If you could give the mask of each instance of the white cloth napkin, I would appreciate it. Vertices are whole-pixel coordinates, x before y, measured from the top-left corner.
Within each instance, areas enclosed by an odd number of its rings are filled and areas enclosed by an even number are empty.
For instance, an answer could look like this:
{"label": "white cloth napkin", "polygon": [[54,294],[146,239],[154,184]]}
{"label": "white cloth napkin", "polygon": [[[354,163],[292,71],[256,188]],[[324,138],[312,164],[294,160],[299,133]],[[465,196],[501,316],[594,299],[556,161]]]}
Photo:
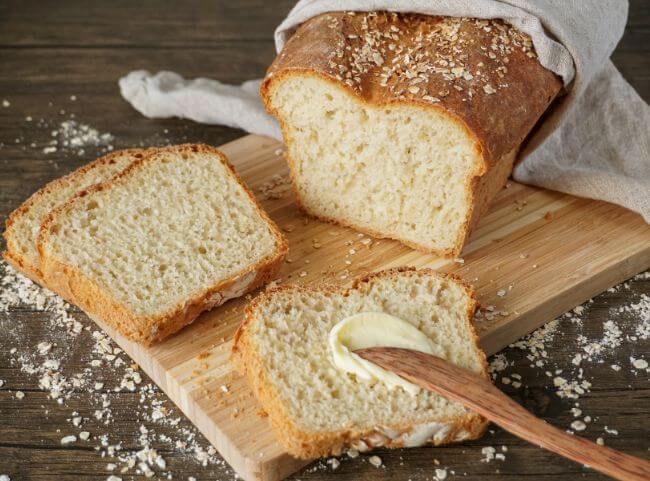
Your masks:
{"label": "white cloth napkin", "polygon": [[[383,10],[437,15],[503,19],[531,36],[541,63],[562,78],[567,92],[536,134],[527,144],[513,173],[515,180],[577,195],[613,202],[642,214],[646,222],[650,222],[650,108],[623,78],[609,59],[624,31],[628,10],[628,0],[300,0],[275,32],[275,40],[278,53],[299,24],[320,13],[343,10],[364,11]],[[280,139],[280,131],[275,121],[265,113],[257,92],[259,81],[246,82],[240,86],[232,86],[201,78],[189,82],[173,72],[161,72],[155,75],[145,71],[137,71],[124,76],[119,82],[122,96],[145,116],[154,118],[179,117],[212,124],[221,124]]]}

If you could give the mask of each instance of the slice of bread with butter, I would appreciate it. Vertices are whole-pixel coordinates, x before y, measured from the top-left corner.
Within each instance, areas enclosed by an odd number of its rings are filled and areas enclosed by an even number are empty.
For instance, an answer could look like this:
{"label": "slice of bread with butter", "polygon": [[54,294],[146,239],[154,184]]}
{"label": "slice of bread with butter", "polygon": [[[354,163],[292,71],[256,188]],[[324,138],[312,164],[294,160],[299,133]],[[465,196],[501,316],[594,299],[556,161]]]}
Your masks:
{"label": "slice of bread with butter", "polygon": [[401,268],[379,272],[358,280],[349,288],[334,286],[284,286],[268,290],[257,297],[247,309],[247,317],[236,334],[233,349],[233,360],[240,371],[244,373],[284,446],[291,455],[305,459],[339,454],[349,449],[364,451],[377,447],[409,447],[430,444],[437,445],[476,438],[483,435],[487,421],[458,404],[426,391],[360,358],[352,351],[365,347],[380,346],[403,347],[430,353],[487,377],[486,360],[471,322],[477,303],[470,288],[452,277],[440,275],[429,269],[419,270]]}

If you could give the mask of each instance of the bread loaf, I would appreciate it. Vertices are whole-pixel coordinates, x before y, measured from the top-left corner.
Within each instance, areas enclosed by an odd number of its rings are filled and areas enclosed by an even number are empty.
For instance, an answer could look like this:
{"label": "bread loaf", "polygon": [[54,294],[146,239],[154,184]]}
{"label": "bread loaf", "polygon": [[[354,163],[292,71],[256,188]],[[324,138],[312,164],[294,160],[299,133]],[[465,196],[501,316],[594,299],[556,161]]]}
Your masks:
{"label": "bread loaf", "polygon": [[358,281],[350,289],[334,286],[309,287],[285,286],[270,290],[258,296],[247,309],[245,320],[236,334],[233,346],[233,360],[240,371],[244,373],[263,409],[267,413],[281,443],[291,455],[305,459],[338,454],[349,448],[366,451],[375,447],[408,447],[426,444],[440,444],[477,438],[485,431],[487,421],[458,404],[423,390],[414,395],[399,387],[390,390],[384,383],[365,380],[336,368],[328,343],[329,332],[342,319],[361,312],[385,313],[410,323],[430,339],[438,356],[487,377],[485,356],[478,346],[477,339],[471,320],[477,305],[470,288],[452,278],[439,275],[430,270],[395,269],[374,274]]}
{"label": "bread loaf", "polygon": [[562,81],[539,64],[529,37],[502,21],[434,17],[411,14],[334,12],[314,17],[299,27],[270,68],[260,90],[269,112],[279,119],[288,151],[287,156],[298,200],[305,211],[319,218],[355,228],[375,236],[393,238],[420,250],[451,256],[460,252],[472,227],[507,180],[519,147],[560,90]]}
{"label": "bread loaf", "polygon": [[130,338],[149,345],[175,332],[195,319],[201,312],[259,287],[275,274],[286,254],[287,246],[279,230],[263,211],[222,154],[216,149],[203,145],[182,145],[152,151],[108,182],[91,187],[52,211],[41,226],[38,242],[42,272],[48,286],[79,306],[92,317],[103,321]]}

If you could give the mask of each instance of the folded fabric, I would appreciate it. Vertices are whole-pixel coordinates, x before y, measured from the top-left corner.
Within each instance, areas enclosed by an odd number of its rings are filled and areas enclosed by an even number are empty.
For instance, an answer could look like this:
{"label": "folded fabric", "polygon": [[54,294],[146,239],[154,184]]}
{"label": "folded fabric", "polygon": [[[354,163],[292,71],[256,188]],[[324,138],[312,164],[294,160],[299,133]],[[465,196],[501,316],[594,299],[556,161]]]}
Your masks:
{"label": "folded fabric", "polygon": [[[531,36],[541,64],[562,78],[566,92],[522,151],[520,161],[513,173],[515,180],[581,196],[613,202],[640,213],[650,223],[650,108],[621,76],[609,59],[623,33],[628,11],[627,0],[362,0],[300,0],[276,30],[275,40],[278,53],[299,24],[316,15],[330,11],[367,11],[382,10],[437,15],[503,19]],[[266,114],[257,94],[258,81],[247,82],[237,87],[206,79],[187,81],[170,71],[154,75],[137,70],[119,80],[122,96],[147,117],[182,117],[205,123],[230,125],[254,133],[280,138],[280,132],[276,122]]]}
{"label": "folded fabric", "polygon": [[118,80],[122,96],[137,110],[148,118],[166,118],[173,117],[186,118],[200,123],[222,125],[241,129],[249,132],[281,139],[281,133],[276,121],[267,115],[259,97],[259,88],[261,80],[246,81],[239,86],[228,85],[217,81],[204,78],[188,80],[173,72],[165,71],[152,75],[147,70],[137,70]]}

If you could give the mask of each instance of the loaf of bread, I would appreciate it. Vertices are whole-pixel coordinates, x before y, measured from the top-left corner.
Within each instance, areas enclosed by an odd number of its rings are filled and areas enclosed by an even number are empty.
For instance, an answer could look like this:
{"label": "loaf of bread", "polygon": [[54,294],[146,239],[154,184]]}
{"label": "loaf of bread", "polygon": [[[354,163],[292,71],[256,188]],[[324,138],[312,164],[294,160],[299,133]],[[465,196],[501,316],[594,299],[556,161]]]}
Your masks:
{"label": "loaf of bread", "polygon": [[79,306],[92,317],[105,322],[130,338],[148,345],[175,332],[195,319],[201,312],[257,288],[274,276],[287,251],[286,242],[277,228],[260,207],[219,150],[203,145],[183,145],[154,150],[133,163],[121,173],[107,182],[82,191],[50,213],[41,226],[38,241],[42,273],[47,285]]}
{"label": "loaf of bread", "polygon": [[431,340],[437,356],[487,377],[485,356],[479,347],[471,321],[476,305],[472,291],[461,282],[437,274],[430,270],[396,269],[374,274],[358,281],[349,289],[333,286],[309,287],[285,286],[269,290],[255,298],[247,309],[245,319],[235,336],[232,358],[239,371],[245,375],[262,407],[269,417],[278,439],[291,455],[305,459],[338,454],[347,449],[366,451],[375,447],[408,447],[429,444],[435,445],[477,438],[484,432],[487,423],[482,417],[433,393],[421,390],[415,394],[398,387],[390,390],[384,383],[368,381],[338,369],[328,346],[328,337],[335,324],[349,316],[364,312],[389,314],[410,323]]}
{"label": "loaf of bread", "polygon": [[287,156],[299,204],[306,212],[324,220],[336,222],[379,237],[393,238],[420,250],[450,256],[460,253],[472,227],[509,176],[519,147],[560,90],[562,81],[539,64],[529,37],[502,21],[435,17],[412,14],[334,12],[314,17],[299,27],[270,68],[260,90],[268,111],[278,118],[288,150]]}
{"label": "loaf of bread", "polygon": [[18,270],[39,284],[44,285],[36,243],[36,239],[41,225],[47,215],[56,207],[68,200],[78,192],[91,186],[108,180],[126,168],[130,163],[144,155],[144,150],[130,149],[115,152],[100,158],[84,166],[61,178],[54,180],[36,192],[8,217],[4,234],[6,242],[6,250],[3,254],[4,258]]}

